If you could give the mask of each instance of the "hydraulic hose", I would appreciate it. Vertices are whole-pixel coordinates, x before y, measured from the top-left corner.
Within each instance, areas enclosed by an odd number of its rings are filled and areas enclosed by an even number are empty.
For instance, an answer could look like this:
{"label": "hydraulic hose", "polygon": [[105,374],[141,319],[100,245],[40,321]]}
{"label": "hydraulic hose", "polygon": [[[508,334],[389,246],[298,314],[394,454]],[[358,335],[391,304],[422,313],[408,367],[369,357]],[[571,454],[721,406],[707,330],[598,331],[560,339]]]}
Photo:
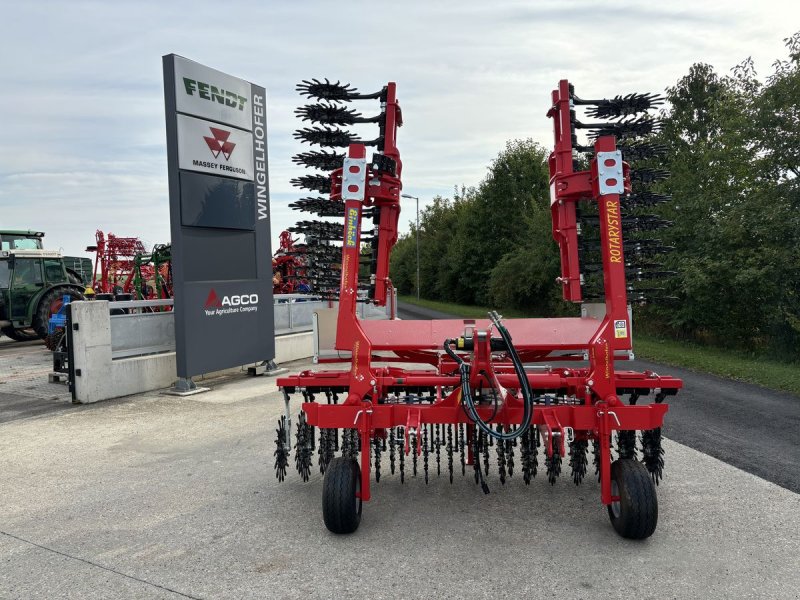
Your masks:
{"label": "hydraulic hose", "polygon": [[505,344],[519,382],[523,400],[524,409],[522,421],[520,427],[513,431],[505,433],[501,431],[496,431],[485,421],[478,414],[470,385],[470,379],[471,365],[460,357],[451,347],[456,342],[452,339],[446,339],[444,343],[444,351],[458,364],[462,394],[462,400],[470,418],[483,432],[497,440],[507,441],[516,439],[526,433],[532,423],[534,398],[521,360],[513,345],[511,336],[500,320],[499,315],[493,311],[489,315]]}

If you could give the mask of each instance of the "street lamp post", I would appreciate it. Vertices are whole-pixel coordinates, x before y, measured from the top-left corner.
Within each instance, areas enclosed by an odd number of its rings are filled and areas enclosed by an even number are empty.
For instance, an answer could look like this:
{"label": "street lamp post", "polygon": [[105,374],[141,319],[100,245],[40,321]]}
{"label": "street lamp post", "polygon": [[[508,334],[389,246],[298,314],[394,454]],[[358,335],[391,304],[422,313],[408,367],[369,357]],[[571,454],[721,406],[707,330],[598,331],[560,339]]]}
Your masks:
{"label": "street lamp post", "polygon": [[419,233],[419,198],[408,194],[402,194],[401,197],[411,199],[415,199],[416,203],[416,292],[417,300],[420,300],[420,256]]}

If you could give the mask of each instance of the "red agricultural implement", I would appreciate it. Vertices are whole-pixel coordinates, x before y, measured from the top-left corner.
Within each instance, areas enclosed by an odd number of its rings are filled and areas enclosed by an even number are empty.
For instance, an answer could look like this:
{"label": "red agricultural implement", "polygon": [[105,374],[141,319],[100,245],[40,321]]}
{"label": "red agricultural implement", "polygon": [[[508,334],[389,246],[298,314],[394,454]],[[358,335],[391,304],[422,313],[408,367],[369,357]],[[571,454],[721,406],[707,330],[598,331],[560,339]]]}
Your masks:
{"label": "red agricultural implement", "polygon": [[140,239],[136,237],[119,237],[111,233],[106,236],[100,229],[96,231],[96,245],[87,247],[87,252],[95,252],[96,256],[92,284],[94,291],[98,294],[115,296],[119,294],[130,295],[130,299],[167,299],[172,297],[171,245],[156,245],[152,252],[148,252]]}
{"label": "red agricultural implement", "polygon": [[[96,256],[92,286],[97,294],[105,294],[132,293],[135,270],[135,259],[137,255],[146,253],[145,247],[139,238],[131,237],[119,237],[109,233],[107,238],[101,230],[96,231],[96,245],[87,247],[88,252],[95,252]],[[152,268],[144,270],[143,277],[148,278],[153,275]]]}
{"label": "red agricultural implement", "polygon": [[279,240],[279,246],[272,258],[273,280],[273,294],[289,294],[302,291],[310,291],[304,279],[305,264],[304,253],[300,248],[295,247],[296,240],[289,231],[282,231]]}
{"label": "red agricultural implement", "polygon": [[[519,470],[528,485],[536,474],[541,450],[548,482],[554,484],[561,472],[563,458],[568,456],[572,479],[579,484],[587,474],[590,442],[600,483],[600,496],[619,535],[640,539],[653,534],[657,520],[656,484],[662,475],[661,423],[668,408],[663,399],[677,392],[683,383],[674,377],[617,369],[615,362],[632,359],[631,330],[626,281],[628,244],[623,240],[621,200],[631,194],[630,170],[615,142],[644,121],[626,118],[594,126],[594,142],[586,149],[589,169],[578,169],[575,129],[583,127],[571,111],[576,102],[590,103],[600,119],[645,111],[659,100],[653,96],[635,95],[595,101],[580,101],[565,80],[554,92],[548,116],[554,121],[555,147],[550,159],[551,203],[554,235],[561,252],[562,271],[559,280],[565,300],[582,301],[577,202],[595,205],[604,304],[586,306],[582,318],[504,319],[493,311],[486,320],[368,321],[356,317],[362,217],[366,209],[379,215],[369,298],[382,306],[393,289],[388,276],[389,256],[397,237],[402,164],[395,141],[401,115],[394,82],[377,94],[363,95],[348,86],[315,80],[301,85],[312,96],[330,103],[378,97],[382,106],[378,151],[368,160],[365,144],[350,140],[343,165],[332,174],[331,202],[344,202],[341,286],[335,347],[350,365],[348,370],[310,370],[277,379],[286,401],[286,414],[278,423],[275,456],[276,476],[283,481],[290,463],[290,445],[295,449],[294,464],[304,481],[310,478],[315,453],[323,480],[323,519],[330,532],[353,533],[360,523],[362,503],[371,499],[372,472],[376,483],[382,479],[381,459],[388,452],[391,474],[398,470],[402,482],[409,462],[415,477],[420,463],[427,484],[433,460],[440,474],[444,457],[451,484],[455,471],[470,472],[486,494],[492,448],[501,484]],[[302,393],[302,409],[296,421],[296,438],[291,444],[290,396]],[[327,136],[347,139],[346,132],[327,131]],[[616,434],[616,460],[612,454],[612,436]]]}

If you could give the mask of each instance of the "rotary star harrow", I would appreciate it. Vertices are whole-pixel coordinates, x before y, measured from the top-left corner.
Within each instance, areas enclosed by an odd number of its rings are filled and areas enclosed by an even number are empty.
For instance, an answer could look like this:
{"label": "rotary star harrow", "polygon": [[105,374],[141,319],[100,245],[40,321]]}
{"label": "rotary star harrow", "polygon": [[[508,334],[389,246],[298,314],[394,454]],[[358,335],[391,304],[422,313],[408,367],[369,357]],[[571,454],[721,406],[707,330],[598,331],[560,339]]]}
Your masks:
{"label": "rotary star harrow", "polygon": [[[331,203],[343,207],[340,297],[335,348],[347,358],[323,360],[349,362],[348,370],[310,370],[277,379],[287,408],[276,429],[275,469],[282,482],[292,463],[304,481],[310,480],[315,460],[323,480],[323,519],[330,532],[353,533],[360,523],[363,502],[371,499],[372,472],[376,483],[386,476],[383,463],[388,453],[388,471],[405,483],[407,470],[428,482],[435,466],[437,476],[445,472],[452,484],[455,473],[468,474],[488,494],[487,479],[494,463],[501,485],[518,472],[529,485],[542,465],[549,483],[556,484],[566,457],[575,485],[588,476],[590,444],[601,497],[617,533],[637,540],[652,535],[657,523],[656,485],[662,477],[661,423],[668,408],[665,400],[683,385],[674,377],[616,369],[615,361],[632,359],[627,275],[648,272],[651,278],[664,273],[650,258],[663,250],[657,242],[641,240],[632,245],[622,239],[623,227],[649,231],[662,225],[656,217],[623,216],[622,204],[640,201],[632,194],[630,168],[616,144],[617,138],[632,147],[631,136],[650,133],[658,124],[648,116],[632,117],[658,104],[660,97],[639,94],[587,102],[576,97],[568,81],[560,81],[548,114],[554,121],[555,148],[549,159],[553,233],[561,251],[562,272],[559,280],[565,300],[582,303],[584,280],[579,261],[580,250],[597,254],[598,264],[584,263],[585,272],[600,278],[605,304],[585,305],[583,317],[505,320],[493,311],[486,320],[362,321],[356,317],[362,215],[368,210],[378,214],[374,233],[370,299],[382,306],[392,290],[388,274],[389,255],[397,237],[402,164],[395,141],[401,115],[394,82],[374,94],[360,94],[348,85],[314,81],[304,83],[306,95],[330,102],[381,99],[380,138],[372,143],[379,149],[368,161],[365,144],[317,127],[348,150],[331,176]],[[578,202],[593,205],[585,226],[598,229],[598,239],[579,243]],[[589,116],[610,121],[585,125],[575,117],[575,105],[590,105]],[[289,398],[298,391],[304,400],[293,430]],[[306,115],[336,115],[329,104],[303,107]],[[594,130],[592,145],[578,148],[576,129]],[[637,141],[637,155],[650,156],[659,150]],[[579,170],[579,152],[587,153],[589,169]],[[617,459],[613,460],[614,433]]]}

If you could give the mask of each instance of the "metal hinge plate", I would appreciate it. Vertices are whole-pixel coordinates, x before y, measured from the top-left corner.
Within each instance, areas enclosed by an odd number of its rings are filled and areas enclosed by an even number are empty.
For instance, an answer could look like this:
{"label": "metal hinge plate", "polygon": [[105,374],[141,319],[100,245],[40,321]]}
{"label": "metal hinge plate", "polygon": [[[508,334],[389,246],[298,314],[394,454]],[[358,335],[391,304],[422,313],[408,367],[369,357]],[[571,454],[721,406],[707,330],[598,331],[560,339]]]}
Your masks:
{"label": "metal hinge plate", "polygon": [[624,180],[623,171],[622,154],[620,150],[612,152],[597,152],[597,162],[599,191],[600,195],[615,194],[624,194]]}

